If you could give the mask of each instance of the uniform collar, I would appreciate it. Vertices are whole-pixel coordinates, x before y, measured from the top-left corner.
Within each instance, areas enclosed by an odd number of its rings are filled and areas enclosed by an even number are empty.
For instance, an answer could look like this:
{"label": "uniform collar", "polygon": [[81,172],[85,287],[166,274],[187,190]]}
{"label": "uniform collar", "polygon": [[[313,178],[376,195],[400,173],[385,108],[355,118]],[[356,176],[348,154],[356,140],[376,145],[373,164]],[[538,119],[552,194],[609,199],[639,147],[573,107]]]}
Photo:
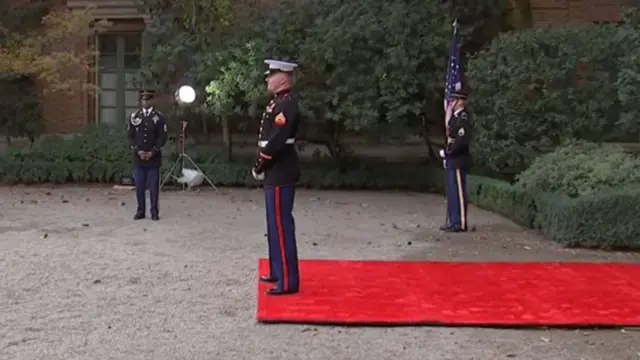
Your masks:
{"label": "uniform collar", "polygon": [[458,110],[454,111],[454,114],[452,115],[456,116],[465,109],[464,108],[464,107],[460,108]]}
{"label": "uniform collar", "polygon": [[274,98],[278,98],[283,96],[291,92],[291,89],[289,88],[278,91],[274,94]]}
{"label": "uniform collar", "polygon": [[151,107],[147,109],[142,108],[144,109],[142,109],[143,114],[150,114],[153,110],[155,108]]}

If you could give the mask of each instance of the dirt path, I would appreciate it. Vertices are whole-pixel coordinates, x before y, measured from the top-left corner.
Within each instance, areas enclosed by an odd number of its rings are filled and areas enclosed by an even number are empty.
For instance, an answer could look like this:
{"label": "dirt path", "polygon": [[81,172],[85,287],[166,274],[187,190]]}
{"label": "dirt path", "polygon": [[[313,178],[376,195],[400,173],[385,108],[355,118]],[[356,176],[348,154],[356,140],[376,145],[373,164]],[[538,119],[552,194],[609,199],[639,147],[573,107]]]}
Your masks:
{"label": "dirt path", "polygon": [[[230,359],[325,360],[404,359],[427,360],[507,359],[548,360],[640,360],[640,330],[561,331],[557,330],[504,330],[461,328],[350,328],[255,324],[255,260],[265,254],[263,194],[257,190],[222,190],[223,196],[210,193],[162,193],[160,222],[130,220],[136,206],[132,193],[93,188],[1,188],[0,199],[0,359],[147,360],[223,360]],[[560,248],[499,217],[477,209],[471,209],[472,220],[478,227],[478,232],[461,235],[441,235],[436,227],[443,221],[442,197],[424,194],[300,191],[296,205],[300,257],[322,258],[413,259],[603,260],[640,261],[640,255],[568,250]]]}

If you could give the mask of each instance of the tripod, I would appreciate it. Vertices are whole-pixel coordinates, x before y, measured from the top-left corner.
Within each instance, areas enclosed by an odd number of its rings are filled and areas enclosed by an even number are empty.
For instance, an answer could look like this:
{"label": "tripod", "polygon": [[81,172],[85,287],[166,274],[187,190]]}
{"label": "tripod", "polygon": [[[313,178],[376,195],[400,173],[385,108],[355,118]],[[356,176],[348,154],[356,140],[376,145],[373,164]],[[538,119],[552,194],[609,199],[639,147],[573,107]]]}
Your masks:
{"label": "tripod", "polygon": [[[188,122],[186,121],[181,121],[180,142],[180,153],[176,161],[171,168],[165,177],[160,185],[160,189],[162,189],[164,185],[178,165],[181,164],[181,169],[184,169],[187,160],[195,169],[203,174],[204,178],[215,191],[220,192],[217,188],[209,178],[199,167],[189,155],[185,153],[186,141],[186,129]],[[187,185],[184,182],[182,185],[182,190],[184,191]]]}

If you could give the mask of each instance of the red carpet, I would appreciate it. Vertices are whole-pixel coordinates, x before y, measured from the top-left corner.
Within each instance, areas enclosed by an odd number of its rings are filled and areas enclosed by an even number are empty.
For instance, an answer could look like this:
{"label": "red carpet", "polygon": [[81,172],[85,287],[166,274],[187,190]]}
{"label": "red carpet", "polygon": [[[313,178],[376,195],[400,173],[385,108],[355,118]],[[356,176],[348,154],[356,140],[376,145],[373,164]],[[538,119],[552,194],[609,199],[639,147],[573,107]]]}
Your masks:
{"label": "red carpet", "polygon": [[[550,326],[573,327],[602,326],[640,326],[640,264],[586,263],[490,263],[468,262],[421,262],[300,260],[301,288],[299,294],[283,296],[268,296],[263,293],[271,285],[258,283],[257,320],[261,322],[361,325],[416,325],[523,326]],[[260,274],[266,274],[268,265],[265,259],[259,261]]]}

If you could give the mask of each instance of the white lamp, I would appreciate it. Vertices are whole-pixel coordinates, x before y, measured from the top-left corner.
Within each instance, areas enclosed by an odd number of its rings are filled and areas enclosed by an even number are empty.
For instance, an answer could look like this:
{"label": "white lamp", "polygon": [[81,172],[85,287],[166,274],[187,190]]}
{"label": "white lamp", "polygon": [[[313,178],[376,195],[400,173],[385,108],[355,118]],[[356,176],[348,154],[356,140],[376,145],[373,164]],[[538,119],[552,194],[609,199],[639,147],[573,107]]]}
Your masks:
{"label": "white lamp", "polygon": [[184,104],[189,104],[195,101],[196,95],[194,88],[188,85],[183,85],[177,90],[176,95],[176,99],[179,103]]}

